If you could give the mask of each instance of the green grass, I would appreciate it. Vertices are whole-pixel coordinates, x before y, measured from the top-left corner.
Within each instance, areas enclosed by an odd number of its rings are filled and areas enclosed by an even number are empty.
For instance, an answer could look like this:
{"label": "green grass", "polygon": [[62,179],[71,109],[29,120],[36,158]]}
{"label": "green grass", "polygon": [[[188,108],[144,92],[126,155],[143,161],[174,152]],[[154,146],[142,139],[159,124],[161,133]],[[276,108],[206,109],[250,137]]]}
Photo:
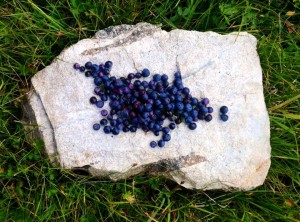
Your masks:
{"label": "green grass", "polygon": [[[198,0],[181,1],[163,0],[113,0],[109,1],[85,0],[26,0],[1,0],[0,5],[0,161],[0,221],[179,221],[300,221],[300,188],[300,161],[299,156],[300,120],[300,0],[240,0],[236,1]],[[272,165],[264,185],[254,190],[246,192],[190,191],[162,178],[150,178],[143,176],[137,176],[130,180],[117,182],[104,181],[100,182],[86,176],[78,176],[71,172],[51,166],[43,151],[43,145],[40,141],[31,142],[25,141],[25,134],[21,121],[21,106],[24,101],[25,93],[30,87],[30,78],[39,70],[48,65],[65,47],[75,43],[79,40],[92,36],[98,30],[111,25],[126,24],[134,24],[143,21],[159,25],[164,29],[169,30],[177,28],[202,31],[215,31],[221,33],[227,33],[235,31],[248,31],[258,38],[258,49],[263,70],[265,97],[271,120]],[[291,17],[286,12],[296,12]]]}

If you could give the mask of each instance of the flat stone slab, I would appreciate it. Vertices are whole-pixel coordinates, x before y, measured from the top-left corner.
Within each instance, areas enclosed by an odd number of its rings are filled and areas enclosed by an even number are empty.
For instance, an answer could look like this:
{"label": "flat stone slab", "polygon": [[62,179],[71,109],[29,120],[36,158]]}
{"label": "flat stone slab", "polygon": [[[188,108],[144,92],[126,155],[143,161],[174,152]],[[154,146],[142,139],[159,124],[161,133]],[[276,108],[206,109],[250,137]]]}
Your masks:
{"label": "flat stone slab", "polygon": [[[96,33],[95,37],[82,40],[64,50],[51,64],[36,74],[32,79],[33,90],[29,94],[29,102],[27,108],[30,121],[39,124],[39,137],[44,140],[46,150],[51,160],[68,169],[82,168],[97,176],[105,176],[115,180],[142,173],[161,174],[190,189],[235,189],[246,190],[255,188],[264,182],[270,165],[270,126],[263,93],[262,72],[256,48],[257,39],[245,32],[222,35],[212,32],[204,32],[177,30],[166,32],[151,24],[141,23],[133,26],[124,25],[107,28]],[[181,124],[171,132],[172,140],[163,148],[149,148],[150,141],[159,139],[150,132],[146,133],[139,129],[136,133],[121,133],[117,136],[104,134],[102,130],[98,131],[92,130],[92,125],[100,119],[100,111],[88,101],[93,94],[94,85],[92,78],[87,78],[81,73],[73,69],[73,64],[77,62],[83,64],[88,61],[98,63],[113,60],[112,76],[119,77],[148,68],[151,73],[167,73],[171,81],[176,71],[181,70],[184,85],[190,88],[192,95],[198,98],[208,97],[214,110],[212,122],[199,121],[196,131],[189,130],[185,124]],[[223,104],[229,107],[229,120],[223,123],[219,118],[219,109]]]}

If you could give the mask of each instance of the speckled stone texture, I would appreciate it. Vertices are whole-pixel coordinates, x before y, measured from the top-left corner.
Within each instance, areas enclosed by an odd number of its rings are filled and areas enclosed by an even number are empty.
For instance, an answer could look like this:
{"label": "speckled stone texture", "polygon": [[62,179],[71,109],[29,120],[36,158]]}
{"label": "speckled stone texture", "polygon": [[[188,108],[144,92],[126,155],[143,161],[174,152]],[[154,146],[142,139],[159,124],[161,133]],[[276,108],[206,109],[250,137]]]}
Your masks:
{"label": "speckled stone texture", "polygon": [[[39,137],[44,140],[46,150],[51,160],[68,169],[81,168],[88,171],[93,175],[108,177],[115,180],[124,178],[141,173],[161,174],[190,189],[230,189],[249,190],[261,185],[265,180],[270,164],[270,126],[263,93],[262,72],[256,48],[257,39],[245,32],[222,35],[212,32],[203,32],[180,30],[164,31],[153,25],[145,23],[134,25],[123,25],[109,28],[97,32],[94,38],[85,39],[67,48],[47,67],[35,75],[32,79],[33,90],[29,94],[29,102],[26,110],[31,122],[36,122],[39,127]],[[147,67],[152,73],[167,73],[171,81],[175,71],[181,70],[184,85],[190,88],[192,95],[198,98],[208,97],[214,110],[212,122],[200,121],[196,130],[192,131],[183,123],[171,132],[172,140],[163,148],[149,148],[150,141],[159,139],[151,133],[146,133],[140,130],[135,133],[122,133],[117,136],[107,135],[100,131],[92,131],[92,125],[100,119],[100,110],[88,102],[93,93],[94,86],[92,78],[87,78],[81,73],[72,69],[75,62],[82,64],[88,61],[98,63],[113,60],[112,75],[119,77],[126,76],[130,72],[137,72]],[[223,104],[229,107],[229,122],[222,122],[219,118],[219,109]]]}

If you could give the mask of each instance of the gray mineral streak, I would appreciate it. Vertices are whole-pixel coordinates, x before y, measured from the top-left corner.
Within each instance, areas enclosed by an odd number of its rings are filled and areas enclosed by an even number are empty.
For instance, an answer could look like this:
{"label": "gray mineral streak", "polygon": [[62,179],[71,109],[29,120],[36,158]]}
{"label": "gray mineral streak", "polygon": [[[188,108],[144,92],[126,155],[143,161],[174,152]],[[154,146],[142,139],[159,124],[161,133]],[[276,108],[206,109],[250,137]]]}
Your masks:
{"label": "gray mineral streak", "polygon": [[[35,75],[32,79],[33,90],[29,93],[28,114],[31,123],[36,122],[39,127],[39,137],[44,140],[46,151],[53,162],[57,162],[63,167],[69,169],[84,169],[97,176],[107,176],[114,180],[121,179],[141,173],[161,174],[190,189],[233,189],[246,190],[255,188],[264,182],[270,165],[270,126],[263,93],[262,72],[256,48],[257,39],[245,32],[222,35],[212,32],[203,32],[179,30],[165,31],[146,22],[135,25],[124,25],[112,27],[97,32],[94,38],[84,39],[64,50],[53,63]],[[100,119],[99,109],[89,103],[89,99],[93,94],[94,85],[92,78],[87,78],[81,73],[73,69],[73,64],[77,62],[83,64],[88,61],[97,62],[113,61],[112,75],[119,77],[147,68],[153,73],[166,73],[172,81],[174,71],[181,70],[184,85],[190,88],[192,95],[198,98],[208,97],[215,111],[211,122],[200,121],[196,130],[190,131],[184,123],[171,132],[172,140],[163,148],[149,148],[150,141],[159,139],[151,133],[146,133],[140,130],[135,133],[122,133],[117,136],[106,135],[101,131],[92,131],[92,125]],[[229,107],[229,121],[223,122],[219,120],[219,109],[223,104]]]}

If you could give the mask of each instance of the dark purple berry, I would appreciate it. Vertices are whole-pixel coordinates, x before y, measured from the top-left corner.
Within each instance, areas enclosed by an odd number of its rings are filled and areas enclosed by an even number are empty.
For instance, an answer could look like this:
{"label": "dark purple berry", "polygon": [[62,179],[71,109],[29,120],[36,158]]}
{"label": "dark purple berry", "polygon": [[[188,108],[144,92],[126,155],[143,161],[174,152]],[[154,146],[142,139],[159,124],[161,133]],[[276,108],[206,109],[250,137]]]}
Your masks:
{"label": "dark purple berry", "polygon": [[101,115],[105,117],[106,116],[108,115],[108,111],[104,109],[102,110],[101,111]]}
{"label": "dark purple berry", "polygon": [[134,73],[129,73],[127,77],[130,81],[131,80],[134,79],[135,75]]}
{"label": "dark purple berry", "polygon": [[79,70],[81,66],[80,65],[79,63],[76,63],[73,65],[74,69]]}
{"label": "dark purple berry", "polygon": [[98,99],[94,96],[90,98],[90,103],[92,104],[96,104],[97,100]]}
{"label": "dark purple berry", "polygon": [[208,122],[212,120],[212,116],[213,115],[209,114],[204,117],[205,121],[206,121]]}
{"label": "dark purple berry", "polygon": [[86,77],[88,77],[92,76],[92,72],[90,71],[86,71],[85,74]]}
{"label": "dark purple berry", "polygon": [[206,106],[207,105],[209,104],[209,99],[208,98],[204,98],[202,101],[202,104]]}
{"label": "dark purple berry", "polygon": [[142,77],[141,73],[138,72],[133,76],[138,79]]}
{"label": "dark purple berry", "polygon": [[80,72],[84,72],[85,71],[85,67],[83,66],[82,65],[79,69]]}

